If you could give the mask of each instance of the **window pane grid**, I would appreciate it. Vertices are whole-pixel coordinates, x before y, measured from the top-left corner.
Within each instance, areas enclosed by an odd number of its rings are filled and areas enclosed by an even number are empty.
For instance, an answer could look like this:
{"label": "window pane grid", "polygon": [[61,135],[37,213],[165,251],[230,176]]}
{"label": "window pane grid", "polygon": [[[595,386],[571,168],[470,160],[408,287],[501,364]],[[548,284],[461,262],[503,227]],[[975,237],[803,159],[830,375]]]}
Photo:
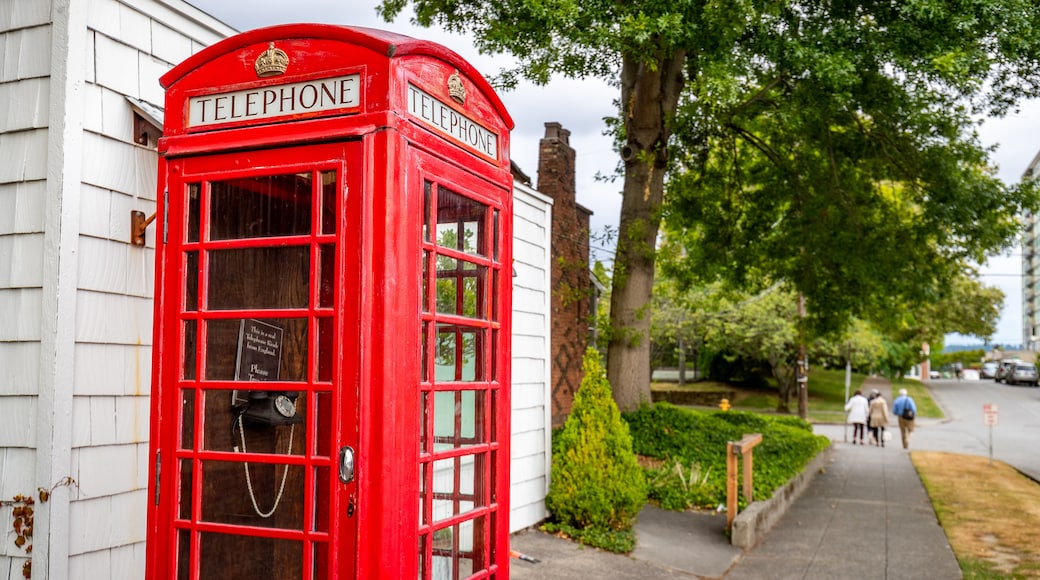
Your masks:
{"label": "window pane grid", "polygon": [[489,559],[490,474],[493,470],[489,460],[495,445],[490,444],[492,416],[491,335],[498,327],[497,299],[492,296],[492,281],[501,267],[497,262],[497,241],[488,238],[497,234],[497,209],[493,214],[487,205],[426,181],[425,187],[422,300],[424,307],[421,318],[425,372],[420,390],[424,441],[420,450],[421,474],[420,578],[447,579],[488,576]]}

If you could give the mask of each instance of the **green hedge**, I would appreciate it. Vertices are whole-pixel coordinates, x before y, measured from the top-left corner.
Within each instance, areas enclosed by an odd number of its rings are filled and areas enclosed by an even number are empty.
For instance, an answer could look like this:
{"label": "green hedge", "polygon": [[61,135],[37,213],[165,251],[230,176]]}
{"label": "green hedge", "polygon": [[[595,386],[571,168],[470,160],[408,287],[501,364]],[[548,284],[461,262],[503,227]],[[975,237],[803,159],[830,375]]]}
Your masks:
{"label": "green hedge", "polygon": [[830,443],[826,437],[813,434],[809,423],[796,417],[763,415],[737,411],[700,411],[680,408],[667,403],[658,403],[623,415],[632,435],[634,451],[639,455],[655,460],[646,469],[650,484],[649,497],[665,509],[712,508],[726,503],[726,473],[725,454],[727,442],[740,440],[745,434],[761,433],[764,439],[754,450],[754,500],[768,499],[776,490],[802,471],[809,462]]}

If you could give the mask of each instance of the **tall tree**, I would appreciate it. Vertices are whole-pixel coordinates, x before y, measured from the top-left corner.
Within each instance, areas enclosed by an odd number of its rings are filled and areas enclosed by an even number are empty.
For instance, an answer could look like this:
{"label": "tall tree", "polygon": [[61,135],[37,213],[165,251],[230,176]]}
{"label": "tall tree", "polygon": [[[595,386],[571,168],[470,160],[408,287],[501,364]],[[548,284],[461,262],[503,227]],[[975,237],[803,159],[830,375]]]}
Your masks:
{"label": "tall tree", "polygon": [[[384,0],[380,11],[388,20],[412,4],[419,24],[472,34],[480,51],[513,54],[521,64],[501,77],[505,83],[521,77],[544,83],[555,73],[573,77],[597,76],[614,81],[620,89],[618,130],[624,182],[610,314],[613,327],[606,368],[618,405],[625,411],[649,400],[649,308],[666,173],[676,166],[703,177],[726,177],[726,188],[691,179],[678,188],[695,214],[707,216],[712,205],[723,211],[736,192],[771,211],[739,212],[714,228],[703,223],[694,237],[724,251],[713,262],[725,269],[727,257],[761,252],[768,260],[745,258],[743,263],[776,271],[775,279],[789,279],[809,300],[811,314],[858,309],[863,301],[880,302],[885,291],[866,280],[908,270],[904,261],[891,271],[859,262],[847,264],[830,252],[815,255],[829,235],[845,238],[836,247],[855,248],[852,239],[861,234],[880,238],[884,248],[927,246],[938,250],[920,255],[946,257],[944,242],[962,237],[973,258],[1008,241],[1007,215],[1025,204],[1011,192],[983,180],[965,180],[963,161],[985,162],[985,152],[971,139],[960,139],[966,127],[965,99],[986,111],[1002,113],[1022,96],[1036,94],[1040,71],[1040,9],[1033,0],[907,0],[902,2],[787,0],[497,0]],[[916,194],[907,198],[906,212],[876,211],[859,220],[857,207],[883,195],[875,186],[887,179],[906,183]],[[967,227],[964,221],[978,215],[971,194],[977,192],[1000,219],[986,219],[996,230]],[[846,135],[873,134],[868,159],[856,170],[856,142]],[[933,226],[929,229],[882,227],[881,218],[898,218],[904,226],[919,218]],[[943,235],[933,225],[952,220],[962,225]],[[922,262],[921,270],[948,274],[948,267]],[[913,276],[896,289],[908,293],[922,276]],[[696,200],[702,193],[723,192],[701,205]],[[682,159],[675,155],[675,135],[684,145]],[[774,143],[764,136],[778,130],[784,138]],[[728,245],[756,240],[748,250]]]}

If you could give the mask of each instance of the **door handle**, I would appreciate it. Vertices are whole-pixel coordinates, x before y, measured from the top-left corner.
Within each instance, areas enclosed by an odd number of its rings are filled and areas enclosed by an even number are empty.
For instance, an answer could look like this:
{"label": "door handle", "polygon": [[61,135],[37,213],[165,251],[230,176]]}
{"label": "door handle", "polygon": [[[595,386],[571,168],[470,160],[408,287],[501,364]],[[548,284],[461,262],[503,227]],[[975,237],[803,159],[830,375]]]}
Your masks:
{"label": "door handle", "polygon": [[354,480],[355,470],[355,453],[353,448],[349,446],[345,446],[340,449],[339,458],[339,476],[341,483],[349,483]]}

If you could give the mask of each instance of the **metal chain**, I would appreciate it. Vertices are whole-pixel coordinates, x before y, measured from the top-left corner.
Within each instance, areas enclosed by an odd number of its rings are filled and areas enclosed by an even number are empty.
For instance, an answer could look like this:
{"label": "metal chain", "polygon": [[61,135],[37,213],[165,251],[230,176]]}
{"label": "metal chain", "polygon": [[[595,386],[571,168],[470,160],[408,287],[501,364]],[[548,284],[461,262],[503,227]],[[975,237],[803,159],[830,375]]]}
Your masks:
{"label": "metal chain", "polygon": [[[285,465],[281,482],[274,504],[270,511],[265,513],[261,511],[258,505],[251,482],[248,462],[244,462],[244,468],[247,487],[253,508],[258,515],[263,518],[269,518],[274,514],[279,504],[283,494],[287,479],[289,465]],[[238,415],[238,424],[243,453],[247,452],[244,432],[242,415]],[[295,424],[290,425],[290,434],[287,455],[290,455],[292,450]]]}

